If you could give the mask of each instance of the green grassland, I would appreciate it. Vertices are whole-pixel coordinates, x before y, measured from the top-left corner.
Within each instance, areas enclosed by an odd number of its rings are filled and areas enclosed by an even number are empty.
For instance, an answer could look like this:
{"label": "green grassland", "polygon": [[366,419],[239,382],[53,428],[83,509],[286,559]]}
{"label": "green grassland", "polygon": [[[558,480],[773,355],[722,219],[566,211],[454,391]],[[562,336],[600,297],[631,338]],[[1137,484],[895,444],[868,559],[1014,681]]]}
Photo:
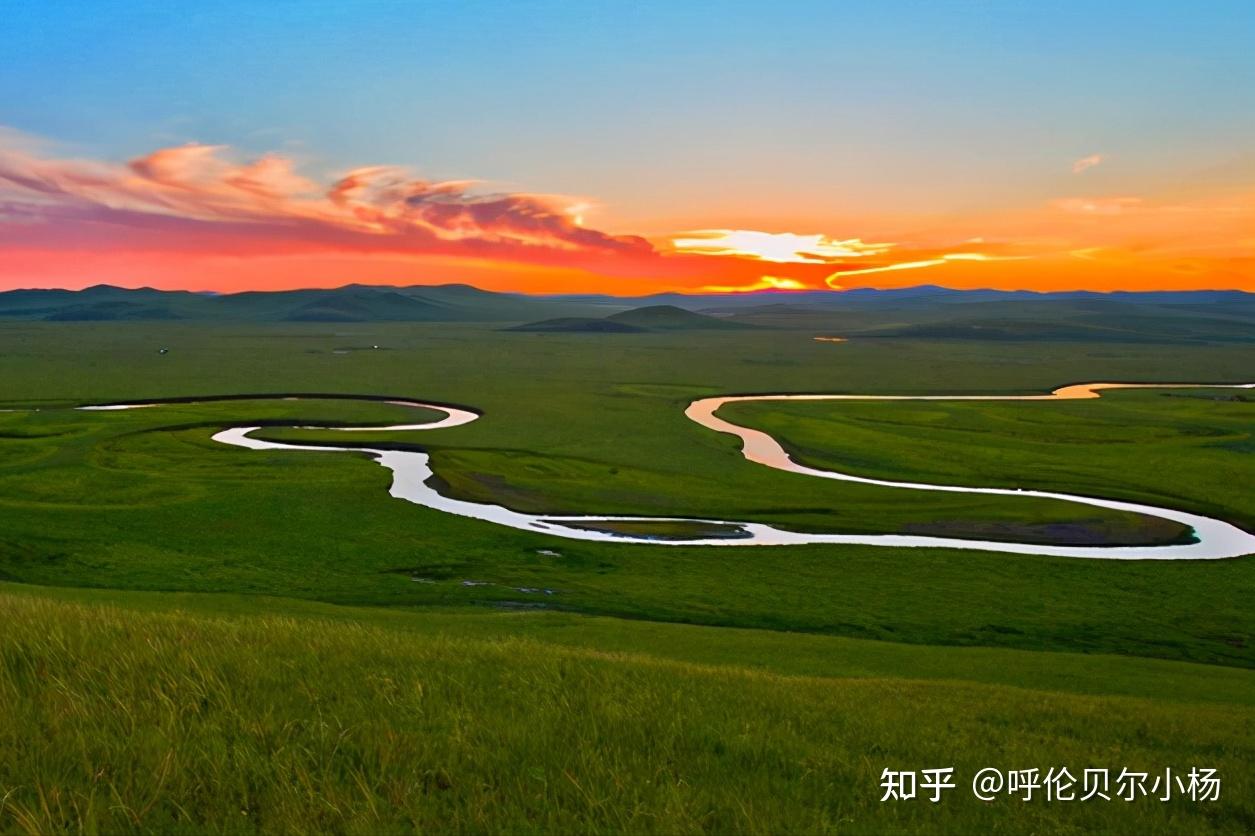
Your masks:
{"label": "green grassland", "polygon": [[[0,693],[7,709],[0,717],[0,825],[19,831],[371,831],[411,829],[447,831],[857,832],[916,829],[950,832],[1244,832],[1255,819],[1250,771],[1255,673],[1165,662],[1000,650],[923,648],[847,639],[607,620],[567,615],[349,610],[269,599],[93,593],[0,586]],[[1218,769],[1225,783],[1221,802],[1137,800],[1064,804],[1017,800],[974,801],[961,781],[987,765],[1126,766],[1149,771],[1203,765]],[[953,765],[961,784],[940,802],[880,803],[881,769]]]}
{"label": "green grassland", "polygon": [[[263,437],[425,448],[448,492],[529,510],[751,519],[811,530],[912,531],[1050,541],[1169,542],[1181,533],[1143,518],[1021,498],[941,497],[785,475],[743,462],[735,439],[705,431],[682,416],[692,398],[734,392],[1029,393],[1087,380],[1249,382],[1255,351],[1248,345],[923,342],[886,340],[816,343],[807,332],[739,331],[643,334],[529,334],[463,324],[14,324],[0,326],[0,410],[0,449],[0,692],[15,709],[0,722],[0,829],[190,830],[438,828],[656,830],[998,830],[1245,831],[1255,825],[1252,787],[1255,558],[1191,563],[1092,561],[872,547],[697,548],[568,542],[430,511],[387,497],[388,473],[361,454],[239,451],[209,440],[222,425],[264,424]],[[735,404],[726,416],[776,433],[802,460],[866,475],[1068,490],[1197,510],[1252,526],[1255,406],[1220,390],[1111,393],[1100,401],[986,404]],[[879,805],[879,769],[945,759],[963,768],[1054,760],[1075,765],[1221,766],[1227,793],[1220,805],[1083,806]],[[372,401],[275,399],[283,393],[389,396],[472,406],[483,417],[464,427],[429,432],[341,434],[283,426],[417,423],[436,414]],[[258,398],[108,413],[73,412],[73,404],[253,394]],[[32,750],[32,727],[54,744]]]}
{"label": "green grassland", "polygon": [[[652,619],[812,631],[914,642],[1096,650],[1250,665],[1254,576],[1245,560],[1206,565],[1144,565],[876,548],[703,549],[563,542],[437,513],[386,498],[388,472],[354,454],[243,451],[210,442],[212,430],[229,422],[334,423],[413,421],[405,408],[343,401],[230,401],[111,413],[58,410],[70,404],[218,394],[317,392],[403,396],[472,405],[484,415],[471,425],[436,432],[395,434],[391,441],[432,449],[437,474],[459,494],[541,510],[711,516],[832,529],[891,530],[960,520],[974,533],[1013,523],[1012,538],[1033,524],[1095,519],[1088,509],[1022,499],[955,498],[825,482],[745,464],[734,439],[705,431],[682,416],[692,397],[730,391],[1033,391],[1081,379],[1244,379],[1252,350],[1240,347],[1005,346],[993,357],[973,343],[815,343],[805,334],[763,332],[613,336],[515,334],[469,326],[212,326],[7,325],[0,367],[7,406],[44,408],[38,413],[0,413],[4,455],[0,469],[0,572],[9,581],[117,588],[245,592],[393,606],[506,602]],[[1170,427],[1173,407],[1205,402],[1161,398],[1165,410],[1143,419]],[[929,456],[913,454],[902,465],[921,478],[931,476]],[[999,407],[1037,416],[1065,405],[1026,403]],[[1250,480],[1229,477],[1233,504],[1241,507]],[[1145,455],[1137,445],[1109,445],[1132,463]],[[372,434],[337,435],[332,443],[377,443]],[[1075,405],[1099,413],[1107,400]],[[1014,463],[996,479],[1019,479]],[[539,599],[519,588],[553,590]],[[1237,450],[1232,466],[1250,466]]]}

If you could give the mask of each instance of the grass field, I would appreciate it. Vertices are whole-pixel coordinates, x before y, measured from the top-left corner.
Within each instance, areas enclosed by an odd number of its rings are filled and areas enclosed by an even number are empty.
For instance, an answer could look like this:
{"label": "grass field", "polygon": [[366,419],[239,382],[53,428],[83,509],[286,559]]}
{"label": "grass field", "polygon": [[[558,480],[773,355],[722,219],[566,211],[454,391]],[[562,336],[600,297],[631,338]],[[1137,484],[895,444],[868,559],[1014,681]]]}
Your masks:
{"label": "grass field", "polygon": [[[855,640],[531,614],[344,612],[271,600],[232,599],[229,617],[214,596],[171,598],[3,589],[0,741],[0,822],[19,831],[220,830],[647,830],[655,832],[884,832],[887,828],[1021,833],[1040,829],[1139,833],[1244,832],[1255,818],[1250,773],[1255,673],[1142,660],[976,649],[915,648]],[[978,803],[961,784],[939,804],[879,801],[881,769],[952,765],[962,777],[988,766],[1121,766],[1148,771],[1206,765],[1225,777],[1223,802],[1137,800],[1066,804],[1003,799]]]}
{"label": "grass field", "polygon": [[[483,413],[472,425],[429,433],[355,434],[352,442],[427,448],[447,491],[529,510],[721,517],[824,530],[1164,543],[1181,533],[1139,517],[1035,500],[938,497],[796,477],[744,463],[733,439],[700,429],[681,414],[693,397],[730,392],[1027,393],[1087,380],[1248,382],[1255,349],[1241,345],[988,344],[883,340],[817,343],[805,332],[598,335],[509,333],[474,325],[14,324],[0,328],[0,410],[0,445],[0,552],[4,661],[0,825],[13,830],[250,829],[293,820],[295,829],[453,828],[715,830],[1119,830],[1125,832],[1238,831],[1255,827],[1252,773],[1255,559],[1170,564],[1067,560],[944,551],[830,547],[711,549],[565,542],[441,514],[387,498],[388,473],[361,455],[239,451],[208,440],[225,423],[413,423],[416,411],[380,403],[265,398],[108,413],[71,412],[70,405],[196,396],[299,393],[386,395],[468,405]],[[982,404],[735,404],[727,416],[772,431],[803,460],[865,475],[1068,490],[1187,508],[1253,526],[1255,404],[1205,390],[1113,393],[1096,402]],[[942,806],[879,804],[881,768],[924,768],[939,759],[957,766],[1217,766],[1227,782],[1219,805],[980,805],[961,793]],[[345,435],[267,427],[263,435],[347,442]]]}

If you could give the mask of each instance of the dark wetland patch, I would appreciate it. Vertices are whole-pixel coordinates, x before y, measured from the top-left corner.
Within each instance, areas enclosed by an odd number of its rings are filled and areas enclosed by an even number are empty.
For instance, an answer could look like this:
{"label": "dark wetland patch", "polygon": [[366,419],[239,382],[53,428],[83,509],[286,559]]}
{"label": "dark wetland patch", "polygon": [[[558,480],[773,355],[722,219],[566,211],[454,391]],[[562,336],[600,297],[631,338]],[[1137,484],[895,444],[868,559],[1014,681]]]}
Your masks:
{"label": "dark wetland patch", "polygon": [[752,536],[740,526],[709,522],[660,520],[589,522],[585,521],[579,522],[548,520],[571,528],[658,540],[729,539],[747,538]]}

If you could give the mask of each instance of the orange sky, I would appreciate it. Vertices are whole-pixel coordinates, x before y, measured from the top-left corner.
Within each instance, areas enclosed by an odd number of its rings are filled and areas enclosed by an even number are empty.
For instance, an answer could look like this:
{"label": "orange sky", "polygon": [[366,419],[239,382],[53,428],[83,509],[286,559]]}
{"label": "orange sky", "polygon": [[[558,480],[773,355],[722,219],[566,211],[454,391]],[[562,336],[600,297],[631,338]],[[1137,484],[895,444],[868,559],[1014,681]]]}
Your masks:
{"label": "orange sky", "polygon": [[680,229],[647,236],[598,229],[596,199],[500,191],[472,181],[430,182],[394,167],[363,166],[319,182],[300,173],[292,160],[278,154],[242,161],[227,148],[194,144],[163,148],[122,163],[68,158],[26,138],[0,133],[0,287],[80,287],[98,283],[225,291],[342,285],[351,282],[399,284],[466,282],[490,289],[535,292],[599,292],[633,294],[664,291],[886,287],[932,284],[961,288],[1071,290],[1236,288],[1255,291],[1255,189],[1226,185],[1158,194],[1107,194],[1086,186],[1093,171],[1110,163],[1099,153],[1068,161],[1060,195],[1002,211],[971,211],[935,218],[883,215],[828,229],[820,222],[790,230],[728,228]]}

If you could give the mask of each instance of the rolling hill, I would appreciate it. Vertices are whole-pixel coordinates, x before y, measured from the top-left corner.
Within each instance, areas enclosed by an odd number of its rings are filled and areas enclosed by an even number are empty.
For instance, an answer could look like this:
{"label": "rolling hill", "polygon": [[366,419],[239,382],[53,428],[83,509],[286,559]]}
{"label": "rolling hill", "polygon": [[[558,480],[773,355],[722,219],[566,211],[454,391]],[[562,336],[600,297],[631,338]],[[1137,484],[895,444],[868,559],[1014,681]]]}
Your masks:
{"label": "rolling hill", "polygon": [[549,316],[580,316],[604,313],[604,308],[556,299],[485,291],[465,285],[438,285],[399,288],[350,284],[339,288],[211,294],[99,285],[76,291],[56,289],[18,290],[0,293],[0,320],[63,321],[188,320],[192,321],[335,322],[405,321],[420,322],[517,322]]}
{"label": "rolling hill", "polygon": [[528,332],[577,333],[644,333],[647,329],[624,323],[612,321],[608,318],[574,317],[558,317],[512,327],[504,330]]}
{"label": "rolling hill", "polygon": [[691,311],[672,305],[663,304],[638,308],[609,316],[606,320],[647,330],[714,330],[741,329],[753,326],[743,323],[724,320],[717,317]]}
{"label": "rolling hill", "polygon": [[1069,292],[1055,293],[984,290],[954,290],[931,286],[886,290],[766,292],[737,294],[661,294],[639,297],[597,295],[541,296],[487,291],[464,284],[395,287],[352,284],[337,288],[213,294],[98,285],[78,291],[55,289],[14,290],[0,293],[0,321],[105,322],[163,321],[204,322],[472,322],[516,324],[519,331],[613,333],[697,331],[758,327],[879,338],[1001,341],[1190,342],[1255,342],[1255,294],[1238,291]]}
{"label": "rolling hill", "polygon": [[752,328],[756,326],[721,319],[670,305],[654,305],[628,310],[602,318],[590,317],[573,317],[553,318],[525,324],[507,330],[539,332],[633,333],[660,331],[720,330]]}

